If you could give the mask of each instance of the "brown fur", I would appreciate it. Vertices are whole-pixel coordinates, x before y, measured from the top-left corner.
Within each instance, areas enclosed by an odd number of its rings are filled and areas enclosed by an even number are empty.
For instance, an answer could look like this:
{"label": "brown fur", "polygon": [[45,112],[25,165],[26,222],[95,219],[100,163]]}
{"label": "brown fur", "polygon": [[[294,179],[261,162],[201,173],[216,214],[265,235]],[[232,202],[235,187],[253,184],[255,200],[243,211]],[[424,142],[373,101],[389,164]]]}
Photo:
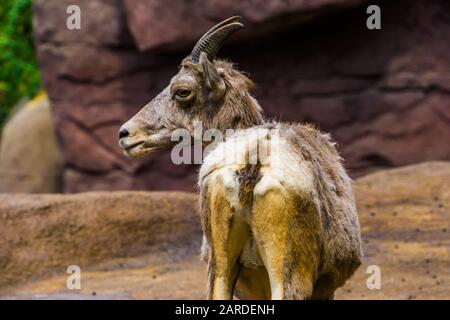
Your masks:
{"label": "brown fur", "polygon": [[236,172],[236,176],[238,180],[239,184],[239,199],[242,205],[245,206],[251,205],[253,202],[253,190],[255,186],[261,178],[260,173],[261,164],[258,160],[257,164],[252,164],[248,163],[240,170]]}
{"label": "brown fur", "polygon": [[[273,190],[260,199],[254,199],[252,190],[261,178],[261,166],[248,164],[235,173],[239,183],[239,198],[243,206],[250,207],[250,219],[246,222],[249,232],[244,236],[258,244],[258,250],[263,257],[263,270],[271,268],[274,274],[283,281],[284,299],[332,299],[337,288],[343,285],[359,266],[362,255],[359,226],[351,186],[351,182],[342,165],[341,160],[329,136],[321,133],[310,125],[269,123],[260,126],[270,128],[276,126],[280,128],[282,137],[288,140],[298,156],[298,160],[307,162],[313,170],[314,190],[310,193],[304,194],[286,193],[283,188]],[[240,298],[266,298],[271,296],[267,290],[270,286],[268,275],[259,268],[249,269],[241,264],[237,279],[236,292]],[[201,213],[204,230],[209,228],[210,207],[207,202],[210,198],[203,188],[222,188],[222,182],[208,178],[200,182],[202,199]],[[203,247],[203,253],[209,265],[214,263],[214,270],[222,269],[212,260],[219,255],[208,252],[209,244],[214,247],[214,239],[209,233],[205,233],[205,243]],[[223,215],[230,216],[239,216],[233,208]],[[220,232],[230,228],[224,225]],[[249,277],[261,279],[252,282]],[[230,207],[229,200],[223,200]],[[215,283],[211,278],[210,286]]]}
{"label": "brown fur", "polygon": [[[320,132],[311,125],[264,122],[260,106],[250,93],[253,84],[245,75],[233,68],[233,64],[220,60],[208,61],[203,52],[198,65],[186,58],[181,64],[178,74],[173,77],[169,86],[122,127],[130,133],[119,142],[127,153],[134,157],[140,157],[156,149],[173,145],[170,136],[175,129],[184,128],[193,133],[193,120],[202,121],[203,129],[216,128],[223,132],[227,129],[239,129],[244,135],[248,130],[276,128],[308,175],[297,187],[290,185],[289,181],[278,178],[273,181],[271,176],[266,174],[272,165],[261,162],[254,164],[247,162],[232,170],[229,177],[233,183],[237,181],[239,204],[234,203],[229,185],[219,173],[227,168],[219,164],[207,168],[208,172],[201,174],[199,182],[200,190],[200,211],[204,236],[202,255],[208,266],[208,298],[232,298],[234,292],[242,298],[271,298],[275,294],[284,299],[332,299],[336,288],[343,285],[360,264],[362,255],[359,225],[350,180],[343,167],[341,158],[329,136]],[[270,181],[272,187],[259,194],[255,190],[264,182]],[[185,88],[189,93],[188,98],[180,98],[178,88]],[[310,181],[313,187],[308,189],[306,181]],[[264,139],[272,139],[270,133]],[[286,154],[287,150],[281,150],[280,154]]]}

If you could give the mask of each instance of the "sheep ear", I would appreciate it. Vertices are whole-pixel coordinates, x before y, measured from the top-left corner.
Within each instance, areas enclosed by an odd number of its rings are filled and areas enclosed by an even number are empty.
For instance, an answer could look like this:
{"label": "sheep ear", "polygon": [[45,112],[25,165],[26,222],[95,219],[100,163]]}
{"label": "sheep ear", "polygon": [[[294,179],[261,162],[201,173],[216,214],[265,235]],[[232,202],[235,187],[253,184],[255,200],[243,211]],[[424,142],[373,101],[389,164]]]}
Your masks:
{"label": "sheep ear", "polygon": [[220,100],[223,96],[225,94],[226,88],[225,82],[221,74],[217,70],[213,63],[209,61],[208,57],[207,57],[206,53],[202,52],[200,56],[200,60],[199,62],[201,66],[203,77],[205,84],[209,91],[209,99],[216,102]]}

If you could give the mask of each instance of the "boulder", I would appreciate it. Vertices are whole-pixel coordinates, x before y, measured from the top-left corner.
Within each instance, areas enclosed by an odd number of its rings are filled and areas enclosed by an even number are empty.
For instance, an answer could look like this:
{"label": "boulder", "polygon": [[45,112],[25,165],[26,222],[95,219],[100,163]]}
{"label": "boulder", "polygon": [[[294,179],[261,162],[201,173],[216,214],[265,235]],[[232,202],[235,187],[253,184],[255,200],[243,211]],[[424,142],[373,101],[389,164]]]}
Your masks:
{"label": "boulder", "polygon": [[[0,283],[0,299],[205,299],[206,271],[198,256],[201,242],[200,219],[196,213],[197,196],[190,193],[156,192],[93,192],[74,195],[0,195]],[[364,254],[363,263],[354,276],[336,295],[336,299],[447,299],[450,288],[448,262],[450,258],[449,222],[450,218],[450,162],[432,162],[375,173],[355,180],[354,187],[362,232]],[[78,265],[81,270],[81,290],[68,290],[66,268],[70,265]],[[381,273],[381,289],[367,289],[368,266],[378,266]]]}
{"label": "boulder", "polygon": [[43,195],[0,194],[0,232],[2,236],[0,242],[0,287],[15,283],[22,283],[31,278],[37,278],[52,272],[64,272],[69,265],[77,265],[83,270],[93,264],[116,258],[130,257],[163,251],[174,253],[169,257],[174,259],[198,252],[200,244],[200,220],[196,213],[196,195],[184,193],[115,192],[93,192],[68,195],[47,194]]}
{"label": "boulder", "polygon": [[55,136],[51,112],[49,102],[45,93],[41,93],[33,100],[18,107],[5,125],[2,132],[0,146],[0,192],[48,193],[62,191],[62,157]]}
{"label": "boulder", "polygon": [[[361,226],[364,256],[362,264],[352,279],[337,292],[337,299],[448,299],[450,290],[450,270],[447,265],[450,258],[450,224],[450,162],[429,162],[388,170],[383,170],[357,179],[354,184],[354,190]],[[367,282],[374,271],[373,266],[379,267],[381,278],[381,289],[368,289]]]}

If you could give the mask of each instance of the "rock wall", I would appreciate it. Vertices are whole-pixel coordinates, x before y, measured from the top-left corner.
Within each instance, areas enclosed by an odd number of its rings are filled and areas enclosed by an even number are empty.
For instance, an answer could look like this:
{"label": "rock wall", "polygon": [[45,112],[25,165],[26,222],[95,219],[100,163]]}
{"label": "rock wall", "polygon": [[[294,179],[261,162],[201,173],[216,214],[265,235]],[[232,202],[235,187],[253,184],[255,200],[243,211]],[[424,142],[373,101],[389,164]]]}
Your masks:
{"label": "rock wall", "polygon": [[[243,16],[247,28],[224,48],[221,55],[238,63],[239,68],[248,72],[257,84],[255,94],[269,117],[289,121],[306,121],[315,123],[324,131],[331,132],[337,141],[350,173],[355,177],[377,169],[404,165],[427,160],[450,159],[450,77],[450,3],[444,0],[420,1],[395,0],[381,2],[382,30],[371,31],[366,28],[366,2],[352,0],[288,1],[277,0],[263,1],[175,1],[169,5],[163,0],[35,0],[34,4],[36,45],[45,83],[54,109],[54,120],[65,163],[64,176],[65,192],[110,189],[169,189],[192,190],[195,180],[195,167],[172,165],[168,152],[155,154],[141,161],[133,161],[125,157],[117,145],[117,132],[120,125],[144,105],[167,84],[182,58],[187,55],[198,37],[215,22],[237,13]],[[82,30],[66,30],[66,7],[76,3],[81,9]]]}

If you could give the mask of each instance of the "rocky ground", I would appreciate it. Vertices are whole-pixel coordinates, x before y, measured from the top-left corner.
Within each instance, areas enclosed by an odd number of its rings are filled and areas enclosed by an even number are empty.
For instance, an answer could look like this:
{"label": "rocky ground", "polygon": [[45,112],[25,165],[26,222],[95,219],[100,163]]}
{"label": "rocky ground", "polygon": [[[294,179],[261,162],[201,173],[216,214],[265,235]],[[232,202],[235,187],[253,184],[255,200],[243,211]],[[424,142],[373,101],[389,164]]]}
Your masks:
{"label": "rocky ground", "polygon": [[[198,257],[200,242],[199,220],[195,212],[196,197],[186,193],[121,192],[54,196],[0,195],[0,233],[5,236],[0,241],[0,267],[1,271],[0,298],[7,299],[204,299],[205,269]],[[434,162],[375,173],[359,179],[354,183],[363,236],[365,256],[363,264],[352,279],[336,293],[336,299],[450,299],[450,163]],[[66,266],[78,263],[82,270],[82,286],[80,291],[66,289]],[[381,270],[381,290],[369,290],[366,285],[368,265],[378,265]]]}

